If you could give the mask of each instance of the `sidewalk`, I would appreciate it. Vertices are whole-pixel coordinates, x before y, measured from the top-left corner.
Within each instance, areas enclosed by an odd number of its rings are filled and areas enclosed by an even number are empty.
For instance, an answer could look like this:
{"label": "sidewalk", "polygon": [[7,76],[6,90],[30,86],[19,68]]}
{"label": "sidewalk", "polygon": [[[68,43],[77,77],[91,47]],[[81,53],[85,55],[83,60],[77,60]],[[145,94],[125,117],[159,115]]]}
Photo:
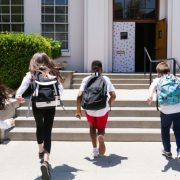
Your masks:
{"label": "sidewalk", "polygon": [[[161,143],[137,142],[106,142],[106,146],[107,150],[104,156],[93,159],[90,154],[92,149],[91,142],[58,142],[52,141],[52,149],[50,159],[50,163],[53,169],[52,180],[124,180],[167,180],[171,179],[173,180],[180,179],[180,164],[176,156],[176,147],[175,143],[172,143],[172,148],[173,158],[169,159],[163,156],[160,151]],[[13,141],[9,142],[5,142],[0,145],[0,180],[41,180],[40,161],[38,158],[38,147],[36,142],[21,141]]]}

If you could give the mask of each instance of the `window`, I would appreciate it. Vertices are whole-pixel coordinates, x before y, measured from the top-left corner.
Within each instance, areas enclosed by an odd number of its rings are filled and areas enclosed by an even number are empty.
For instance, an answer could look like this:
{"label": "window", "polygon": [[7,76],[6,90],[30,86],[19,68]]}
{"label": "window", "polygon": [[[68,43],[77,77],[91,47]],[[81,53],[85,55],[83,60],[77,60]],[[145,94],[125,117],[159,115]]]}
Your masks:
{"label": "window", "polygon": [[157,0],[114,0],[114,19],[140,19],[144,20],[151,19],[156,19]]}
{"label": "window", "polygon": [[42,13],[42,36],[54,39],[58,41],[62,41],[62,49],[63,51],[67,51],[68,49],[68,0],[41,0],[42,4],[41,9],[42,7],[41,15]]}
{"label": "window", "polygon": [[4,31],[13,32],[24,32],[24,1],[22,0],[0,0],[0,32],[6,32]]}

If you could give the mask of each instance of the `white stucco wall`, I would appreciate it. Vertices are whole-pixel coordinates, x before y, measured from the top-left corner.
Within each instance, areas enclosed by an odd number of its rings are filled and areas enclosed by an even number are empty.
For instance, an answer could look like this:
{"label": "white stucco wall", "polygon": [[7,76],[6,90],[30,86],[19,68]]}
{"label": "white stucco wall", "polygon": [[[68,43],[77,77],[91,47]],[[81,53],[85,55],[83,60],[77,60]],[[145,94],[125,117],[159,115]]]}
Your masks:
{"label": "white stucco wall", "polygon": [[179,9],[180,5],[180,0],[173,0],[173,4],[172,7],[173,5],[172,24],[172,57],[176,58],[180,63],[180,37],[179,33],[180,29],[180,22],[179,24],[180,13]]}
{"label": "white stucco wall", "polygon": [[69,52],[64,52],[62,53],[62,57],[58,58],[58,61],[66,61],[69,63],[67,67],[66,68],[67,70],[71,70],[80,72],[84,72],[84,0],[69,0]]}
{"label": "white stucco wall", "polygon": [[112,27],[113,23],[112,22],[112,4],[113,0],[85,0],[84,9],[85,9],[84,30],[85,35],[84,44],[85,48],[84,57],[85,62],[84,67],[84,72],[89,72],[93,60],[98,60],[102,61],[103,65],[103,68],[104,72],[112,72]]}
{"label": "white stucco wall", "polygon": [[35,33],[39,34],[37,33],[41,34],[41,0],[24,0],[24,14],[25,30],[25,34],[31,34],[31,32]]}

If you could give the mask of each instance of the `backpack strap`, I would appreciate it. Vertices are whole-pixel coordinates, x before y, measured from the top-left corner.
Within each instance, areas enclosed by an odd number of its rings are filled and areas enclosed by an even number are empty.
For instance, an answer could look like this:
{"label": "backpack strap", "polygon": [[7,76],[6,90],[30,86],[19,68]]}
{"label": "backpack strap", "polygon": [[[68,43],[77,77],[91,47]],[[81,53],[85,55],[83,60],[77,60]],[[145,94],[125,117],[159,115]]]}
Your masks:
{"label": "backpack strap", "polygon": [[158,104],[158,100],[157,89],[156,92],[156,103],[157,111],[159,111]]}
{"label": "backpack strap", "polygon": [[26,115],[27,119],[29,117],[30,107],[33,94],[31,94],[29,101],[28,107],[27,116]]}

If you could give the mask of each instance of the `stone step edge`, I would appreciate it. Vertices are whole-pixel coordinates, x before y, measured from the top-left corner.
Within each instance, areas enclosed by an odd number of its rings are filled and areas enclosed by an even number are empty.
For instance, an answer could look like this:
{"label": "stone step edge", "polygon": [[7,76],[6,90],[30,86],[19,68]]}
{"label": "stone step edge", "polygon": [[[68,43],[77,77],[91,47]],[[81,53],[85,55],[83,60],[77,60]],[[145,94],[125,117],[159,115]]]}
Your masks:
{"label": "stone step edge", "polygon": [[[161,129],[159,128],[106,128],[106,134],[108,133],[115,134],[119,134],[123,133],[128,134],[138,134],[136,133],[145,134],[159,134],[161,133]],[[53,128],[52,131],[52,133],[88,133],[89,135],[89,128]],[[17,127],[6,130],[5,132],[14,133],[34,133],[36,132],[36,128],[32,127],[32,128],[27,127],[15,128]],[[172,128],[170,131],[171,135],[173,132]]]}

